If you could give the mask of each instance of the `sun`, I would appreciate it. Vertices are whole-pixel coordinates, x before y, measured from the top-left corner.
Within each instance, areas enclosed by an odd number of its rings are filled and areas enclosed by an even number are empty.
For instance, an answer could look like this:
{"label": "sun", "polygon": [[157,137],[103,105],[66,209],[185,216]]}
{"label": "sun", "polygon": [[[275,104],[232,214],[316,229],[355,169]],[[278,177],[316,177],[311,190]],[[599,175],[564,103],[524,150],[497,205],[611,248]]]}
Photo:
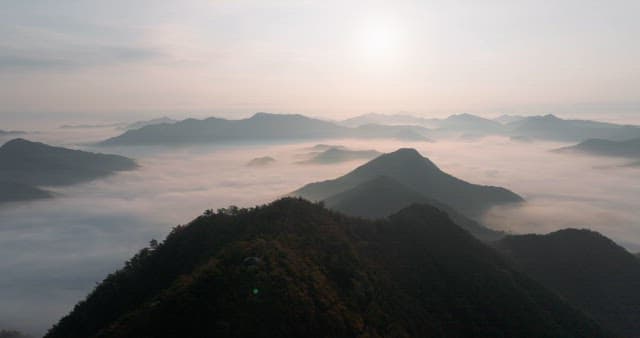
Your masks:
{"label": "sun", "polygon": [[367,52],[373,54],[381,54],[390,53],[393,49],[396,39],[395,33],[390,26],[383,24],[372,24],[363,31],[362,43]]}
{"label": "sun", "polygon": [[389,18],[379,17],[365,19],[358,27],[355,36],[355,45],[361,58],[368,63],[379,64],[391,63],[397,60],[400,55],[403,48],[403,32],[398,22]]}

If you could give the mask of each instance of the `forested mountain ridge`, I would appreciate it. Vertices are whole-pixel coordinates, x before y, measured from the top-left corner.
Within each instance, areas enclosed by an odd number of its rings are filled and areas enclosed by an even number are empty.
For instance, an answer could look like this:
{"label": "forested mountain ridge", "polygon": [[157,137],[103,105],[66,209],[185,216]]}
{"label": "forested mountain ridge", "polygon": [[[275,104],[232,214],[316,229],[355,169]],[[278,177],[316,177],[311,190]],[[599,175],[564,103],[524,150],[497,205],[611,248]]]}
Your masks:
{"label": "forested mountain ridge", "polygon": [[194,337],[209,336],[232,337],[301,337],[416,337],[468,337],[475,336],[508,337],[598,337],[609,336],[597,324],[524,275],[514,270],[495,252],[452,223],[446,214],[432,207],[415,205],[405,209],[383,221],[370,221],[347,217],[303,200],[288,198],[251,209],[232,208],[216,212],[207,212],[187,225],[175,228],[163,243],[141,251],[121,269],[107,277],[86,299],[49,331],[46,337]]}
{"label": "forested mountain ridge", "polygon": [[497,242],[497,247],[515,262],[515,266],[580,308],[604,325],[623,337],[640,337],[640,263],[639,259],[611,240],[596,232],[588,230],[566,229],[543,235],[518,235],[508,236]]}

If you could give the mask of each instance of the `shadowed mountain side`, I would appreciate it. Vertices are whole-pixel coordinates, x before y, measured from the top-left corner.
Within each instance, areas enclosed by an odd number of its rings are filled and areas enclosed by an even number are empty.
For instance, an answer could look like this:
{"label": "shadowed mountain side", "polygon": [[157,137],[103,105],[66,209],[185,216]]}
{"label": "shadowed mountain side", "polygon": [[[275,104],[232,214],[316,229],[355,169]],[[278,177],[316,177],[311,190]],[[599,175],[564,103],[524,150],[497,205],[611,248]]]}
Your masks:
{"label": "shadowed mountain side", "polygon": [[444,204],[428,198],[388,177],[380,176],[357,186],[351,189],[328,198],[323,201],[328,208],[353,216],[369,218],[373,219],[387,217],[412,204],[427,204],[438,208],[448,214],[452,221],[479,239],[486,241],[492,241],[503,237],[504,233],[489,229],[462,215]]}
{"label": "shadowed mountain side", "polygon": [[12,202],[17,201],[23,201],[41,199],[49,198],[54,196],[50,192],[43,190],[39,188],[24,184],[14,182],[10,182],[2,181],[2,178],[0,178],[0,203]]}
{"label": "shadowed mountain side", "polygon": [[28,141],[23,139],[14,139],[4,144],[0,149],[0,203],[14,201],[20,201],[47,198],[52,197],[52,194],[38,187],[43,186],[61,186],[84,182],[109,175],[118,171],[131,170],[137,167],[135,161],[122,156],[91,153],[82,151],[50,146],[42,143]]}
{"label": "shadowed mountain side", "polygon": [[14,139],[4,144],[0,149],[0,180],[38,186],[55,186],[66,185],[88,181],[120,171],[131,170],[137,167],[136,162],[124,156],[101,154],[50,146],[45,144],[21,139]]}
{"label": "shadowed mountain side", "polygon": [[382,155],[337,179],[308,184],[290,194],[294,196],[299,196],[315,201],[323,200],[355,187],[360,184],[380,176],[386,176],[414,190],[424,196],[449,206],[461,213],[472,218],[477,217],[492,206],[506,203],[523,202],[522,198],[516,194],[504,188],[471,184],[456,178],[440,170],[436,165],[413,149],[401,149],[394,152]]}
{"label": "shadowed mountain side", "polygon": [[161,124],[145,126],[139,129],[128,131],[119,136],[111,138],[100,143],[102,145],[174,145],[199,144],[221,142],[244,142],[290,140],[300,140],[353,137],[358,138],[396,138],[405,139],[408,131],[423,130],[416,127],[377,126],[368,126],[360,128],[350,128],[338,125],[334,123],[311,118],[300,115],[289,115],[258,113],[249,118],[238,120],[229,120],[218,118],[210,118],[202,120],[189,119],[169,124]]}
{"label": "shadowed mountain side", "polygon": [[298,163],[303,164],[331,164],[344,162],[354,160],[367,159],[371,159],[376,157],[380,155],[381,153],[375,150],[350,150],[342,147],[340,148],[330,148],[314,155],[313,157],[308,160],[302,161]]}
{"label": "shadowed mountain side", "polygon": [[525,272],[544,285],[555,291],[570,302],[582,309],[605,326],[625,337],[640,337],[640,263],[639,259],[612,241],[596,232],[585,230],[567,229],[544,235],[530,235],[508,236],[497,242],[497,246]]}
{"label": "shadowed mountain side", "polygon": [[187,225],[175,228],[163,243],[141,251],[121,269],[110,275],[48,333],[47,337],[233,337],[583,337],[608,336],[597,324],[524,275],[514,270],[495,252],[452,223],[443,212],[429,206],[412,206],[384,220],[376,222],[346,217],[305,201],[290,198],[252,209],[232,209],[203,215]]}
{"label": "shadowed mountain side", "polygon": [[632,140],[618,141],[613,141],[601,139],[590,139],[579,144],[554,150],[555,152],[562,153],[579,153],[599,156],[618,157],[633,158],[635,159],[640,158],[640,138],[630,139]]}

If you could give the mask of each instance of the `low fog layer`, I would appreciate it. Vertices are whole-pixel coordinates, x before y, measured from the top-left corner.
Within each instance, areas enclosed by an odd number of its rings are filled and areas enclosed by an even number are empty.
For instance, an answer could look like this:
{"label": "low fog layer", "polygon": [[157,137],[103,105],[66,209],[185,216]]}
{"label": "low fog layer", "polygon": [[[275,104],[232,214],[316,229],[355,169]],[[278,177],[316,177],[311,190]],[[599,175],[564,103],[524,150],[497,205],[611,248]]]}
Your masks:
{"label": "low fog layer", "polygon": [[[360,162],[349,162],[334,166],[302,166],[295,164],[294,154],[306,152],[301,145],[272,147],[224,149],[204,148],[183,149],[139,158],[141,168],[136,171],[118,174],[105,179],[62,189],[51,189],[57,193],[56,199],[19,204],[0,205],[0,255],[5,258],[0,263],[3,276],[0,281],[0,328],[14,328],[40,334],[67,312],[110,272],[119,267],[139,249],[147,245],[151,238],[162,239],[174,225],[186,223],[206,209],[225,207],[231,204],[249,206],[273,200],[312,180],[341,175]],[[246,167],[246,162],[253,158],[267,155],[276,158],[277,162],[267,168]],[[134,156],[146,153],[145,149],[133,149]]]}
{"label": "low fog layer", "polygon": [[[118,153],[136,158],[141,165],[140,170],[122,173],[90,183],[56,190],[58,198],[24,204],[0,205],[0,255],[5,258],[0,263],[3,275],[0,279],[0,328],[11,328],[39,334],[65,314],[101,280],[152,239],[162,239],[173,226],[187,222],[206,209],[231,205],[248,206],[269,202],[310,182],[338,177],[366,161],[358,160],[332,165],[295,165],[315,143],[341,144],[352,149],[376,149],[385,153],[401,147],[414,147],[450,174],[474,183],[504,186],[529,200],[523,206],[494,208],[485,218],[488,226],[513,232],[545,232],[566,227],[591,228],[617,240],[640,244],[640,212],[636,200],[640,193],[640,169],[619,167],[624,161],[552,153],[548,151],[568,144],[542,142],[526,143],[496,137],[467,142],[463,141],[421,142],[330,140],[309,143],[232,147],[195,147],[167,150],[159,148],[102,148],[98,150]],[[267,167],[247,167],[246,163],[255,157],[272,156],[276,161]],[[66,135],[56,141],[53,133],[39,139],[65,145]],[[81,142],[82,137],[76,134],[73,141]]]}
{"label": "low fog layer", "polygon": [[564,144],[544,142],[525,144],[498,138],[489,138],[476,143],[441,143],[432,145],[432,158],[443,168],[456,176],[480,183],[504,186],[523,196],[528,202],[520,206],[510,206],[496,207],[484,218],[487,225],[496,229],[519,233],[537,232],[544,233],[567,227],[589,228],[600,232],[624,244],[640,243],[640,214],[637,199],[640,194],[640,170],[624,166],[629,160],[603,158],[566,154],[557,154],[549,151]]}

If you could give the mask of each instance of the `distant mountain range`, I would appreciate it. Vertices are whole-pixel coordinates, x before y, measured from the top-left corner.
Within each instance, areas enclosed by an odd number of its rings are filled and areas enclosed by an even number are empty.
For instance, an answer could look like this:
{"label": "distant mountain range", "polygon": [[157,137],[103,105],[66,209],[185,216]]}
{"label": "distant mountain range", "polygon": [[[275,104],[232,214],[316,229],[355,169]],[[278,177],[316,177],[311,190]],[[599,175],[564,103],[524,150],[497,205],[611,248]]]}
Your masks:
{"label": "distant mountain range", "polygon": [[636,126],[608,123],[584,120],[567,120],[561,119],[553,115],[528,117],[511,123],[506,125],[509,133],[514,136],[523,136],[535,139],[540,139],[560,141],[576,141],[580,142],[588,139],[597,138],[613,140],[625,140],[640,137],[640,127]]}
{"label": "distant mountain range", "polygon": [[175,228],[163,243],[142,250],[121,269],[111,274],[51,329],[45,337],[433,337],[610,337],[602,327],[559,297],[514,268],[494,250],[485,245],[454,224],[444,212],[426,205],[416,205],[406,208],[384,220],[372,221],[347,217],[302,200],[286,198],[265,206],[248,209],[229,208],[216,213],[209,211],[189,224]]}
{"label": "distant mountain range", "polygon": [[189,119],[178,121],[167,118],[139,122],[129,126],[127,132],[104,141],[99,145],[158,145],[167,146],[212,143],[282,141],[341,138],[385,139],[391,138],[406,141],[430,141],[434,138],[455,136],[470,139],[490,135],[508,136],[517,139],[579,142],[592,138],[600,138],[614,140],[624,140],[635,137],[640,137],[640,127],[582,120],[565,120],[552,115],[523,117],[519,116],[503,116],[495,120],[488,119],[470,114],[457,114],[444,119],[430,119],[401,115],[368,114],[336,123],[297,115],[258,113],[248,119],[231,120],[212,117],[203,120]]}
{"label": "distant mountain range", "polygon": [[640,260],[609,239],[593,231],[568,229],[544,235],[526,235],[508,236],[498,242],[497,247],[511,259],[518,268],[584,311],[622,337],[640,337],[640,273]]}
{"label": "distant mountain range", "polygon": [[640,137],[640,127],[636,126],[608,123],[585,120],[576,120],[562,119],[550,114],[542,116],[518,116],[504,115],[492,120],[470,114],[463,114],[453,115],[445,119],[429,119],[415,118],[411,119],[404,115],[375,115],[367,114],[341,122],[351,125],[368,121],[375,121],[380,124],[396,124],[400,121],[421,126],[428,125],[432,130],[430,135],[436,137],[458,136],[462,135],[468,138],[472,136],[495,135],[503,135],[521,139],[578,142],[593,138],[598,138],[614,140],[624,140]]}
{"label": "distant mountain range", "polygon": [[210,118],[202,120],[189,119],[169,124],[165,123],[145,126],[139,129],[130,130],[121,135],[103,141],[99,145],[166,145],[164,146],[195,144],[229,142],[247,142],[320,139],[331,138],[391,138],[414,141],[419,140],[428,140],[424,134],[429,131],[425,128],[413,126],[389,126],[367,125],[354,128],[340,126],[332,122],[324,121],[299,115],[286,115],[258,113],[249,118],[240,120],[230,120],[218,118]]}
{"label": "distant mountain range", "polygon": [[506,189],[498,187],[475,185],[456,178],[442,171],[432,162],[428,159],[423,157],[414,149],[401,149],[394,152],[382,155],[339,178],[332,180],[308,184],[291,194],[315,201],[327,200],[334,196],[354,188],[363,183],[382,176],[392,179],[406,187],[410,188],[420,195],[448,206],[468,217],[478,217],[489,208],[498,204],[522,202],[522,198],[516,194]]}
{"label": "distant mountain range", "polygon": [[557,149],[556,152],[565,153],[580,153],[598,156],[617,157],[621,157],[635,159],[640,159],[640,138],[633,139],[622,141],[613,141],[602,139],[590,139],[576,145]]}
{"label": "distant mountain range", "polygon": [[40,188],[42,186],[61,186],[84,182],[109,175],[118,171],[131,170],[137,167],[136,163],[132,160],[122,156],[101,154],[50,146],[42,143],[34,142],[23,139],[14,139],[4,144],[0,149],[0,184],[3,188],[0,192],[0,201],[24,200],[51,197],[50,193]]}

